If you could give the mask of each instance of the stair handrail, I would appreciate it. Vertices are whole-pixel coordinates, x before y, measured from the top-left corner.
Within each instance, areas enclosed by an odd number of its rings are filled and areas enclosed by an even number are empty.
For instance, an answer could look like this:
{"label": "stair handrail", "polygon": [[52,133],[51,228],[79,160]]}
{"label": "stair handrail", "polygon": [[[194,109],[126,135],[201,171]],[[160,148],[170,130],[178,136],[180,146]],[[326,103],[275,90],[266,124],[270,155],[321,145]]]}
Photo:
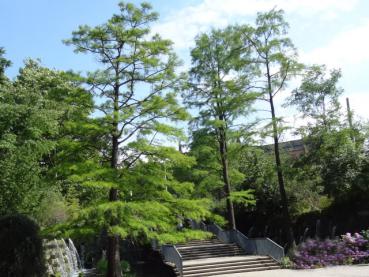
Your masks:
{"label": "stair handrail", "polygon": [[280,263],[284,255],[284,248],[269,238],[250,238],[246,237],[243,233],[238,230],[233,230],[233,241],[239,245],[247,254],[262,255],[268,255],[274,260]]}
{"label": "stair handrail", "polygon": [[284,248],[269,238],[249,238],[237,229],[226,231],[222,229],[218,224],[213,223],[213,224],[207,225],[206,229],[216,235],[218,239],[224,242],[230,243],[235,243],[241,247],[247,254],[260,255],[266,255],[271,257],[271,258],[279,263],[281,262],[284,255]]}
{"label": "stair handrail", "polygon": [[206,224],[202,221],[200,223],[200,229],[204,231],[208,231],[208,228]]}
{"label": "stair handrail", "polygon": [[207,225],[207,230],[212,233],[215,234],[218,239],[224,242],[228,243],[232,242],[232,239],[230,231],[226,231],[221,228],[220,226],[215,223]]}
{"label": "stair handrail", "polygon": [[267,237],[266,239],[271,248],[273,249],[271,257],[278,262],[281,263],[283,258],[284,258],[285,254],[284,252],[284,248],[271,239]]}
{"label": "stair handrail", "polygon": [[173,264],[177,267],[176,268],[180,274],[181,277],[183,274],[183,259],[181,255],[175,245],[164,244],[166,245],[162,245],[161,252],[164,257],[164,260]]}
{"label": "stair handrail", "polygon": [[284,257],[284,248],[269,238],[252,238],[248,240],[249,244],[249,248],[254,252],[251,254],[263,255],[267,255],[279,263],[281,262],[283,257]]}
{"label": "stair handrail", "polygon": [[236,243],[238,245],[248,254],[252,254],[252,251],[249,251],[252,249],[250,249],[248,244],[249,238],[243,234],[243,233],[236,229],[237,230],[232,230],[232,241]]}

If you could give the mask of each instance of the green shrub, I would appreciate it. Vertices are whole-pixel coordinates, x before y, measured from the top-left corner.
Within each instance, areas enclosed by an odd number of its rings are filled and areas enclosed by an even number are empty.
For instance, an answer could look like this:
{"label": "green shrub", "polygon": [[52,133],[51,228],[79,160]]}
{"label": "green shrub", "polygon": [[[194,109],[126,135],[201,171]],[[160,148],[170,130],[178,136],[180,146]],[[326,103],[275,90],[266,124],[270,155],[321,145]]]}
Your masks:
{"label": "green shrub", "polygon": [[128,261],[122,260],[121,263],[121,268],[123,272],[123,273],[127,273],[131,272],[131,267]]}
{"label": "green shrub", "polygon": [[101,259],[97,262],[96,267],[96,269],[98,273],[103,274],[105,274],[107,271],[108,263],[106,259]]}
{"label": "green shrub", "polygon": [[0,220],[0,276],[16,276],[39,277],[44,276],[45,272],[44,257],[42,245],[42,241],[39,235],[39,230],[38,225],[27,217],[22,215],[3,216]]}
{"label": "green shrub", "polygon": [[[108,266],[108,263],[106,259],[101,259],[97,262],[96,269],[99,274],[106,274]],[[131,267],[128,261],[122,260],[120,265],[121,265],[122,272],[125,273],[125,276],[134,276],[131,271]],[[129,273],[131,274],[128,274]]]}
{"label": "green shrub", "polygon": [[367,230],[363,230],[361,233],[361,234],[365,240],[366,239],[368,242],[369,240],[369,229]]}
{"label": "green shrub", "polygon": [[290,258],[288,257],[284,257],[281,261],[281,267],[285,269],[288,269],[293,268],[293,264],[294,265]]}

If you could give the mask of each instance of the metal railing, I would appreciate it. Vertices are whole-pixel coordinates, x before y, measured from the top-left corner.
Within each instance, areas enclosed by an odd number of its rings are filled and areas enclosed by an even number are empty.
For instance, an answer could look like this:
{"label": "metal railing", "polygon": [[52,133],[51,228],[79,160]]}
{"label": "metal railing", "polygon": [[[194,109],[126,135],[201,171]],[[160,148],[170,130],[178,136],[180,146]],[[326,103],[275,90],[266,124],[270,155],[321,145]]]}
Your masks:
{"label": "metal railing", "polygon": [[211,225],[207,225],[207,231],[211,232],[211,233],[215,234],[218,239],[226,243],[230,243],[234,241],[232,241],[231,233],[230,231],[226,231],[224,230],[216,224],[209,224]]}
{"label": "metal railing", "polygon": [[275,261],[280,262],[281,262],[283,257],[284,257],[284,248],[279,245],[272,240],[268,238],[256,238],[254,239],[249,239],[250,245],[255,249],[255,253],[259,255],[267,255],[274,259]]}
{"label": "metal railing", "polygon": [[164,257],[164,260],[173,264],[174,264],[180,275],[181,277],[183,274],[183,261],[182,257],[178,251],[175,245],[163,245],[161,248],[161,252]]}
{"label": "metal railing", "polygon": [[193,220],[189,220],[190,225],[192,229],[196,229],[204,231],[207,231],[207,226],[203,221],[197,222]]}
{"label": "metal railing", "polygon": [[[235,243],[239,246],[244,250],[246,254],[257,255],[264,255],[269,256],[275,260],[275,261],[280,262],[284,256],[284,249],[279,245],[270,239],[268,238],[248,238],[242,233],[238,230],[224,230],[216,224],[211,224],[207,225],[203,222],[198,223],[194,221],[190,221],[190,224],[193,229],[198,229],[210,232],[214,234],[220,240],[226,243]],[[183,274],[183,260],[181,255],[178,251],[175,245],[161,245],[161,252],[164,257],[164,260],[173,264],[179,272],[181,277]]]}
{"label": "metal railing", "polygon": [[269,256],[275,260],[275,261],[280,262],[284,256],[284,249],[279,245],[270,239],[268,238],[247,238],[244,234],[237,230],[224,231],[222,228],[215,224],[210,224],[212,225],[207,225],[207,230],[212,233],[216,235],[218,239],[224,242],[229,243],[235,243],[243,249],[247,254],[256,255],[265,255]]}
{"label": "metal railing", "polygon": [[232,230],[232,241],[240,246],[247,254],[260,255],[265,255],[269,256],[275,260],[275,261],[280,262],[284,256],[284,248],[279,245],[272,240],[268,238],[248,238],[238,230]]}

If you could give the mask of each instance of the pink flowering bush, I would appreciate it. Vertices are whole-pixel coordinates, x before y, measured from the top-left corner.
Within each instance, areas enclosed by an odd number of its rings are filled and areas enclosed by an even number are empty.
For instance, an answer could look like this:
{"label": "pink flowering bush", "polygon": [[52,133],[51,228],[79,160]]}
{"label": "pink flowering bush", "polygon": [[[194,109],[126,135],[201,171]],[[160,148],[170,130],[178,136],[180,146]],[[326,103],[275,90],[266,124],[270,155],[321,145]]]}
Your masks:
{"label": "pink flowering bush", "polygon": [[369,260],[369,240],[361,234],[356,233],[352,235],[348,233],[339,239],[333,240],[328,239],[326,240],[315,240],[311,239],[299,245],[292,256],[292,260],[296,268],[303,269],[315,268],[335,265],[339,265],[357,263],[367,263]]}

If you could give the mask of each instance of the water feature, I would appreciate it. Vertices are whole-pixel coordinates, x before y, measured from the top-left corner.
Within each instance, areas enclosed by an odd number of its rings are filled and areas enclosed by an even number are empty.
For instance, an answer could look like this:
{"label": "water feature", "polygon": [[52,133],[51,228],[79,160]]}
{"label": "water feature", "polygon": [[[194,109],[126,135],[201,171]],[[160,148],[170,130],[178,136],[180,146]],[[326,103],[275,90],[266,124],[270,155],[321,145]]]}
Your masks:
{"label": "water feature", "polygon": [[71,255],[73,266],[75,270],[82,269],[82,264],[79,255],[75,246],[72,240],[69,237],[68,242],[69,248],[71,251]]}
{"label": "water feature", "polygon": [[63,239],[55,239],[48,241],[44,241],[44,245],[46,262],[47,270],[49,275],[54,275],[58,274],[62,277],[73,277],[77,276],[84,271],[82,267],[80,259],[76,248],[71,238],[66,241]]}

